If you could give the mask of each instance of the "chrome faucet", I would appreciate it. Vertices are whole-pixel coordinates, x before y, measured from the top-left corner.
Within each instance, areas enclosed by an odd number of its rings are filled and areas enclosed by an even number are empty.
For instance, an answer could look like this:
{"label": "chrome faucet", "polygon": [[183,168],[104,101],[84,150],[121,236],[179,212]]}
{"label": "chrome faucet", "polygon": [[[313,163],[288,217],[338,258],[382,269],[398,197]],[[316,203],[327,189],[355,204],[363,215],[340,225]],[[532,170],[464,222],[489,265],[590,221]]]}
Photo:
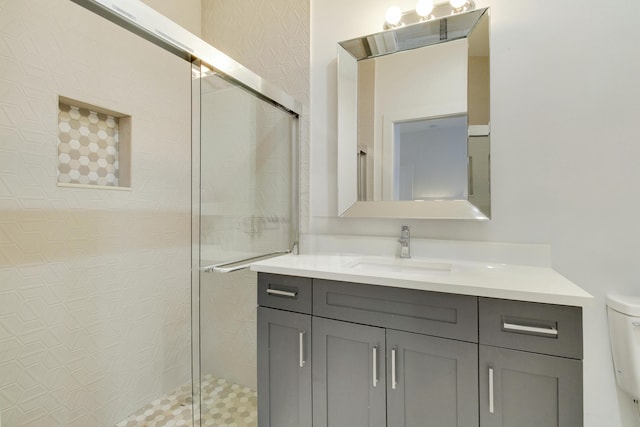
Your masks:
{"label": "chrome faucet", "polygon": [[400,244],[400,258],[411,258],[410,249],[410,230],[408,225],[402,225],[401,228],[401,235],[398,241]]}

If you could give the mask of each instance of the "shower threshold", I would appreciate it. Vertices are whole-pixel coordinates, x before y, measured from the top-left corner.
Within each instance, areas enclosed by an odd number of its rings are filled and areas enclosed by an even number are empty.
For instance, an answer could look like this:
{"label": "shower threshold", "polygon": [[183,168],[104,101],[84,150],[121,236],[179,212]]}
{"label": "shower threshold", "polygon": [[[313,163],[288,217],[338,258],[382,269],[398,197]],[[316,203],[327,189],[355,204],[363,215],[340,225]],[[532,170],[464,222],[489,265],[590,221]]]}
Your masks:
{"label": "shower threshold", "polygon": [[[255,390],[206,374],[201,383],[201,399],[202,405],[200,426],[226,427],[257,427],[257,399]],[[191,384],[189,383],[168,394],[162,396],[120,422],[115,427],[156,427],[193,426]]]}

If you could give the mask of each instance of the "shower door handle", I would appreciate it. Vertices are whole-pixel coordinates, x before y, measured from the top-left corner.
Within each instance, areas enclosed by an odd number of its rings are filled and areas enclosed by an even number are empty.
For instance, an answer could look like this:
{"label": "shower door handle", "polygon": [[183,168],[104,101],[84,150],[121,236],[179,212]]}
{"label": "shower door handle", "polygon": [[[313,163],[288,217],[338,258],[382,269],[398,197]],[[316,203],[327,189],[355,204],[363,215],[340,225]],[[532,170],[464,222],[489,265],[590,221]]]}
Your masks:
{"label": "shower door handle", "polygon": [[291,250],[282,250],[243,259],[216,264],[211,265],[201,268],[204,272],[229,273],[249,268],[253,263],[257,261],[291,253]]}

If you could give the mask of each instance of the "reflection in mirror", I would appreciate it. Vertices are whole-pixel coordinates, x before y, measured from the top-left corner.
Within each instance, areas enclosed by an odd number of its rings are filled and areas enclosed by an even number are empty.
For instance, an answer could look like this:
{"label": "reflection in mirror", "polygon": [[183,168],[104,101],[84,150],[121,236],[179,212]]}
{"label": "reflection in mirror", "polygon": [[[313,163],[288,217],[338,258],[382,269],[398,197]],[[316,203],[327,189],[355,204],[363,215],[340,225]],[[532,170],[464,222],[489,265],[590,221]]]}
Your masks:
{"label": "reflection in mirror", "polygon": [[466,141],[467,131],[467,115],[455,115],[449,117],[420,119],[393,123],[393,165],[382,165],[391,168],[389,185],[387,187],[390,194],[384,199],[397,200],[458,200],[468,198],[468,180],[467,173],[468,165]]}
{"label": "reflection in mirror", "polygon": [[404,27],[340,43],[338,51],[338,137],[339,209],[342,216],[390,216],[402,218],[443,218],[488,219],[490,215],[489,25],[488,8],[472,12]]}

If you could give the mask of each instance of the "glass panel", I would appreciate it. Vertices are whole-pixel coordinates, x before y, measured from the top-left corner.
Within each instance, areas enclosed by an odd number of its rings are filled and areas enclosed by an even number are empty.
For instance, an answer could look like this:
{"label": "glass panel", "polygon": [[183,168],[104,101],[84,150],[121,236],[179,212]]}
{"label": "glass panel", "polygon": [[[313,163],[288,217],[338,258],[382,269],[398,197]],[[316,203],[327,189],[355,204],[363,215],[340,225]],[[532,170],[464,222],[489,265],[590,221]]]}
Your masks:
{"label": "glass panel", "polygon": [[202,210],[201,227],[202,259],[215,262],[234,261],[290,248],[292,237],[290,232],[292,203],[291,198],[292,155],[291,145],[293,118],[285,112],[214,74],[202,79],[201,122],[201,202]]}
{"label": "glass panel", "polygon": [[199,197],[199,254],[200,258],[199,297],[199,361],[200,425],[217,425],[257,426],[256,320],[256,274],[246,269],[229,273],[205,272],[207,267],[290,249],[297,238],[297,208],[293,195],[296,132],[296,118],[220,76],[211,72],[199,79],[200,98]]}

